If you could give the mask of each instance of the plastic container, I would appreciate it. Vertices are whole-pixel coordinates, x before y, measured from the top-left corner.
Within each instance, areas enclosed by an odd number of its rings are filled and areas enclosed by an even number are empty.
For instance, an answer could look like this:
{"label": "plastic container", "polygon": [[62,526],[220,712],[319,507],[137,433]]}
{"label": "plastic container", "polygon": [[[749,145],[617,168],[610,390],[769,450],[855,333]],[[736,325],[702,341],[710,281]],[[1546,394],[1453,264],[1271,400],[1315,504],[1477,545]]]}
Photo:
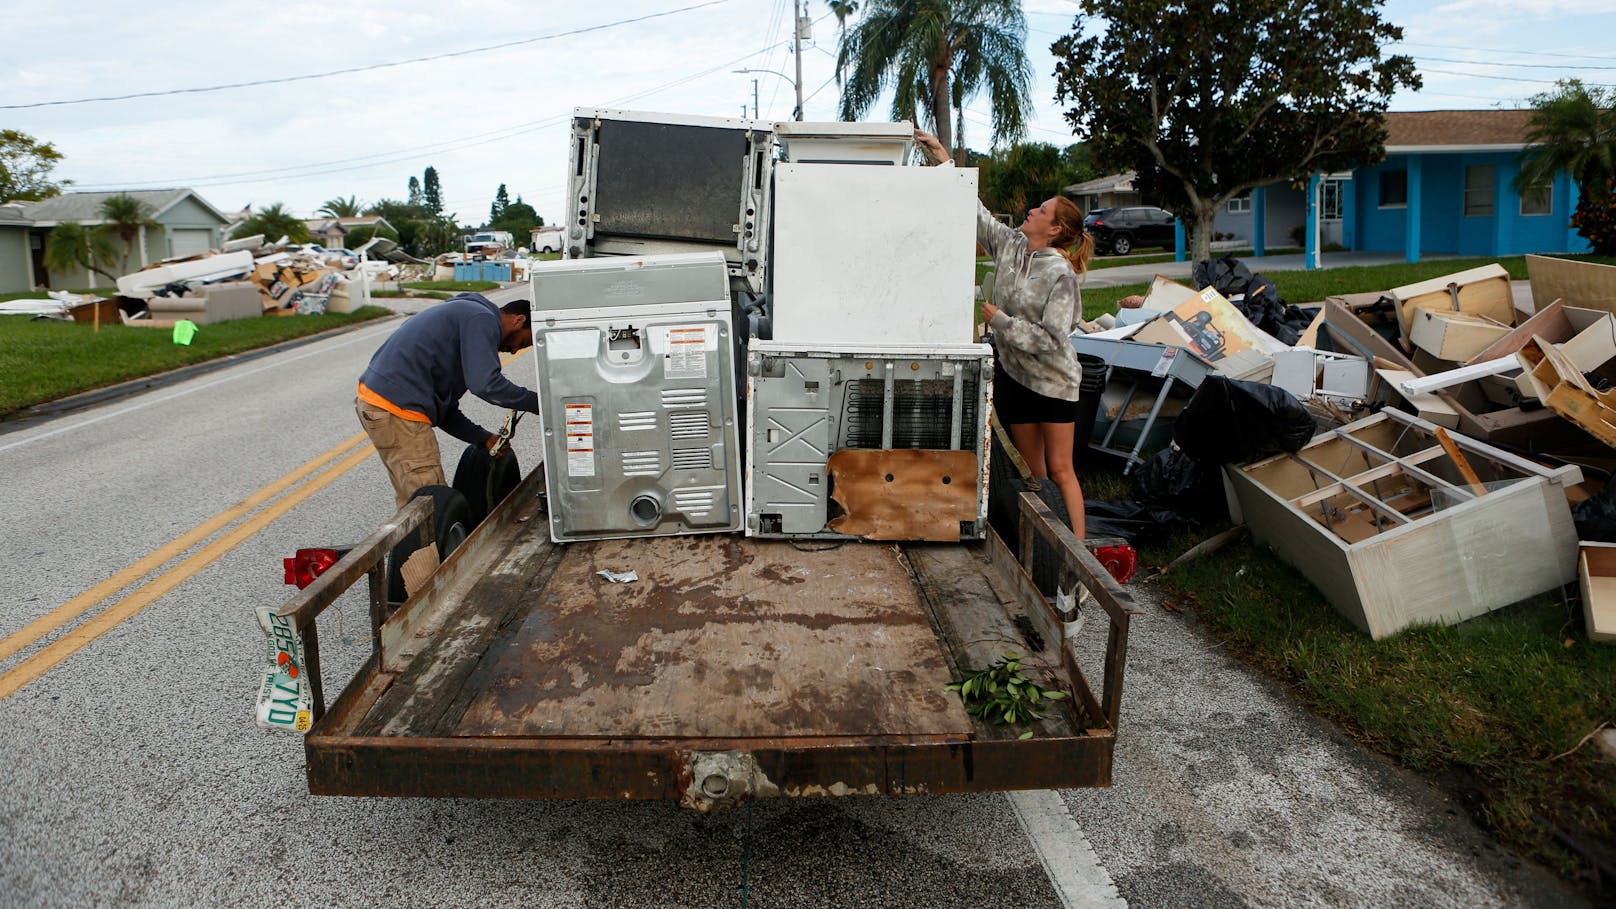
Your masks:
{"label": "plastic container", "polygon": [[1075,466],[1083,466],[1089,453],[1089,446],[1093,436],[1101,397],[1107,381],[1108,367],[1102,358],[1078,353],[1077,358],[1082,369],[1079,406],[1074,433],[1073,461]]}
{"label": "plastic container", "polygon": [[456,262],[454,266],[453,281],[474,281],[481,280],[481,263],[475,262]]}

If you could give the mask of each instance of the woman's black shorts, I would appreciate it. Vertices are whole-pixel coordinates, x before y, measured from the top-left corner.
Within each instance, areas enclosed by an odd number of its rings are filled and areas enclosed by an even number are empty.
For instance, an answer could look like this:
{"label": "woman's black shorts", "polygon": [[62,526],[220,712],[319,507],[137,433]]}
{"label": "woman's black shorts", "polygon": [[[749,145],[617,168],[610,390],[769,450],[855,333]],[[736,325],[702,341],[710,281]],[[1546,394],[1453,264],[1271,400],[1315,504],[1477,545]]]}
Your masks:
{"label": "woman's black shorts", "polygon": [[1079,406],[1077,401],[1068,401],[1043,395],[1029,389],[1008,375],[996,358],[994,367],[993,386],[993,407],[1002,425],[1036,423],[1076,423]]}

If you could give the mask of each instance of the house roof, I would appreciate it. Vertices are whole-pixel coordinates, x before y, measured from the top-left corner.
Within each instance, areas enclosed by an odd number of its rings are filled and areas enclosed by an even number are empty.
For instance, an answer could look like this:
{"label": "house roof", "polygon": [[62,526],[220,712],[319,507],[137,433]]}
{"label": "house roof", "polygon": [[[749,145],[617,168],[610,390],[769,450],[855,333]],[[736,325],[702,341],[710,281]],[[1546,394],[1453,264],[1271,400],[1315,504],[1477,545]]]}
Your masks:
{"label": "house roof", "polygon": [[20,208],[22,217],[38,226],[47,227],[70,221],[91,225],[105,223],[100,212],[103,201],[118,195],[129,195],[147,204],[151,210],[149,216],[155,220],[187,198],[193,198],[222,224],[227,223],[230,219],[192,190],[185,188],[140,190],[120,192],[71,192],[40,201],[9,203]]}
{"label": "house roof", "polygon": [[1385,144],[1388,152],[1466,148],[1520,149],[1526,145],[1526,136],[1534,110],[1435,110],[1410,112],[1390,112],[1385,115],[1388,135]]}
{"label": "house roof", "polygon": [[345,234],[349,229],[365,226],[384,226],[396,230],[383,216],[364,216],[333,218],[318,218],[305,221],[306,226],[311,232],[322,233],[328,230],[333,226],[339,227]]}
{"label": "house roof", "polygon": [[1131,171],[1123,173],[1111,175],[1063,187],[1063,193],[1076,195],[1105,193],[1110,192],[1131,192],[1134,188],[1133,183],[1137,176],[1136,172]]}

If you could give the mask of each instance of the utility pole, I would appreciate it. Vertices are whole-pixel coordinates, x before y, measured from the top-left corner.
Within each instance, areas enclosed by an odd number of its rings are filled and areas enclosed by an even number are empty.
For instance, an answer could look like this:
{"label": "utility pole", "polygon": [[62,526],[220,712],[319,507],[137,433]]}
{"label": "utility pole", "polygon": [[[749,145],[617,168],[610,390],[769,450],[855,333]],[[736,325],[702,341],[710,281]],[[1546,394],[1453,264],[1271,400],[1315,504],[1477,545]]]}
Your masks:
{"label": "utility pole", "polygon": [[754,78],[753,80],[754,91],[753,114],[753,119],[756,119],[759,115],[759,100],[758,79]]}
{"label": "utility pole", "polygon": [[796,74],[795,83],[796,99],[795,120],[800,122],[804,120],[802,85],[802,63],[801,44],[809,23],[804,10],[797,0],[793,0],[793,13],[795,21],[795,38],[794,42]]}

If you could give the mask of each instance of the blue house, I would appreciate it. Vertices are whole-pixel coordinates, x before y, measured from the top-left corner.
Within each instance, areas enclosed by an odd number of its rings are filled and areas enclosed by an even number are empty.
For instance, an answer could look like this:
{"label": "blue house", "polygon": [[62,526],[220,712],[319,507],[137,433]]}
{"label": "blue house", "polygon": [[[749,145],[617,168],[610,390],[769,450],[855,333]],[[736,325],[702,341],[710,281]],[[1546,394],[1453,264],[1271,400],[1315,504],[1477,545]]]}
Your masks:
{"label": "blue house", "polygon": [[1309,253],[1309,267],[1316,265],[1318,250],[1334,243],[1348,250],[1401,252],[1410,263],[1429,253],[1490,257],[1535,253],[1589,252],[1590,246],[1569,224],[1577,199],[1577,185],[1563,172],[1546,184],[1517,189],[1514,184],[1532,110],[1447,110],[1387,113],[1386,161],[1340,174],[1316,174],[1302,185],[1274,184],[1230,201],[1215,223],[1214,230],[1251,245],[1259,256],[1265,248],[1302,245]]}

